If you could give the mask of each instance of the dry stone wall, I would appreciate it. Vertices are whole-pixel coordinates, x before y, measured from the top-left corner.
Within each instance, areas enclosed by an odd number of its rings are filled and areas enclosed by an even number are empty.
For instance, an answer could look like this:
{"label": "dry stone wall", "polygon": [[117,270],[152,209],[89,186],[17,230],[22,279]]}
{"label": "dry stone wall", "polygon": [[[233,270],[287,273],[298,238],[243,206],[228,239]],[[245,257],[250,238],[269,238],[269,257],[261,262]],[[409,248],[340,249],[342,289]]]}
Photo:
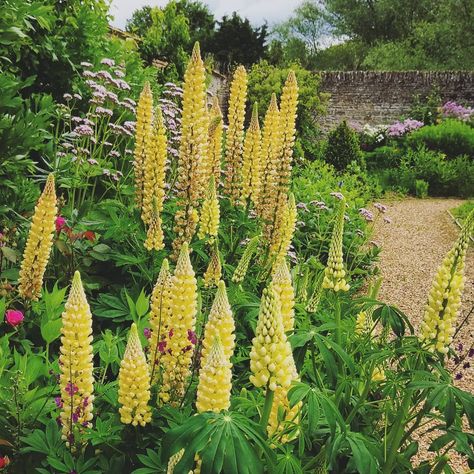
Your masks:
{"label": "dry stone wall", "polygon": [[333,128],[343,120],[362,125],[366,124],[375,125],[392,123],[409,112],[416,96],[425,97],[436,87],[443,101],[451,100],[472,105],[474,101],[474,72],[432,72],[426,71],[390,72],[366,71],[349,71],[345,72],[321,72],[321,92],[329,94],[327,114],[316,118],[322,130],[328,130]]}

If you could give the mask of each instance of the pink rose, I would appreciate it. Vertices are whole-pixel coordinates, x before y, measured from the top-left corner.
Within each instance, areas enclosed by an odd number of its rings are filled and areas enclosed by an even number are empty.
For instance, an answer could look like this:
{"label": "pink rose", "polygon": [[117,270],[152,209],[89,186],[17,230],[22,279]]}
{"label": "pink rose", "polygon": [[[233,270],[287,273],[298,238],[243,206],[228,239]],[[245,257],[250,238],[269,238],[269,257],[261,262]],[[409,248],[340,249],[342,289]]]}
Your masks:
{"label": "pink rose", "polygon": [[10,326],[15,327],[19,325],[23,322],[24,318],[24,316],[22,312],[18,310],[7,310],[6,313],[5,317],[6,321]]}
{"label": "pink rose", "polygon": [[59,233],[65,225],[66,224],[66,220],[65,218],[61,216],[57,216],[56,221],[55,219],[56,231]]}

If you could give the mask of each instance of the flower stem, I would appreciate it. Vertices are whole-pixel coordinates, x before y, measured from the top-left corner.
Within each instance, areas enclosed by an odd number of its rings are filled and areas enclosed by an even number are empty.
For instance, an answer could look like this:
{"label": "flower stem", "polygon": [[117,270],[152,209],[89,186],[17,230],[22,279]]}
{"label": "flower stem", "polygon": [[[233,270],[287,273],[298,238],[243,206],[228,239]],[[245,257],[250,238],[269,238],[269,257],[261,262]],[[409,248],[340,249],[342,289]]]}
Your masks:
{"label": "flower stem", "polygon": [[265,397],[265,401],[261,417],[260,424],[262,427],[265,432],[266,430],[271,410],[273,403],[274,395],[274,391],[270,390],[267,386],[266,396]]}

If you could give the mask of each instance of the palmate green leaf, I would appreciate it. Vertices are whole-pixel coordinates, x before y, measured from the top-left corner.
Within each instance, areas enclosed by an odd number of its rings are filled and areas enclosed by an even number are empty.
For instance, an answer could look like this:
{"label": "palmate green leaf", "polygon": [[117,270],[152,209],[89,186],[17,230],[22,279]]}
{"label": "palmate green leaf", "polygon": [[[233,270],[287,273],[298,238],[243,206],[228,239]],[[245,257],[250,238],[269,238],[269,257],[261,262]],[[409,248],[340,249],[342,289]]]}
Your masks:
{"label": "palmate green leaf", "polygon": [[471,429],[474,429],[474,395],[468,392],[462,390],[454,386],[452,389],[454,395],[456,399],[462,406],[469,422]]}
{"label": "palmate green leaf", "polygon": [[348,433],[347,438],[352,452],[355,465],[357,469],[360,474],[375,474],[378,472],[377,467],[377,463],[371,452],[369,450],[366,445],[366,441],[363,435],[359,433]]}
{"label": "palmate green leaf", "polygon": [[176,467],[176,472],[187,472],[193,467],[195,455],[199,454],[202,462],[201,471],[211,474],[225,473],[246,474],[257,474],[263,471],[264,467],[256,450],[263,452],[269,465],[273,466],[274,455],[267,445],[264,437],[260,431],[260,427],[242,415],[230,412],[216,413],[202,413],[188,419],[181,426],[174,428],[167,432],[163,440],[161,458],[163,463],[167,463],[170,457],[184,448],[185,450],[182,458]]}
{"label": "palmate green leaf", "polygon": [[275,474],[303,474],[303,470],[300,462],[289,450],[283,454],[277,455],[277,462],[275,470]]}

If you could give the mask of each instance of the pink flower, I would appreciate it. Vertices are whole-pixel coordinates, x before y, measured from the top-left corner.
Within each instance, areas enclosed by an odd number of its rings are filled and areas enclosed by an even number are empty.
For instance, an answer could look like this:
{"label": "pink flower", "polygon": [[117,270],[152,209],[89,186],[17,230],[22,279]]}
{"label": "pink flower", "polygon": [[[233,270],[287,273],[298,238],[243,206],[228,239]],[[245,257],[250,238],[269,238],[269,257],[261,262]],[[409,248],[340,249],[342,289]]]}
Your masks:
{"label": "pink flower", "polygon": [[61,216],[57,216],[55,223],[57,233],[60,233],[63,228],[64,228],[66,224],[66,220],[65,218]]}
{"label": "pink flower", "polygon": [[150,328],[144,328],[144,335],[146,339],[149,339],[151,336],[151,332]]}
{"label": "pink flower", "polygon": [[19,325],[23,322],[24,318],[22,311],[16,310],[7,310],[5,316],[6,321],[10,326],[15,327]]}

